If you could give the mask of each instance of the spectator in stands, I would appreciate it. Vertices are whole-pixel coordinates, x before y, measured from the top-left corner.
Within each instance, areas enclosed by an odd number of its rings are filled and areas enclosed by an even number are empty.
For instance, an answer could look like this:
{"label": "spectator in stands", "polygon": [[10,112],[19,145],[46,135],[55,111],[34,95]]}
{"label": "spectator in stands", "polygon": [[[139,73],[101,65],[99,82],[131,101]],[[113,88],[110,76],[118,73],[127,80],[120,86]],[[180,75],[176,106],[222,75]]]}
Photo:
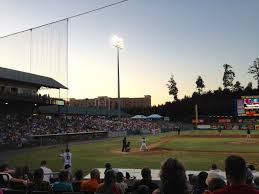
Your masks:
{"label": "spectator in stands", "polygon": [[110,163],[106,163],[105,166],[105,172],[104,173],[107,171],[112,169],[111,164]]}
{"label": "spectator in stands", "polygon": [[81,184],[83,180],[83,171],[81,170],[77,170],[74,175],[75,179],[72,183],[74,193],[75,192],[79,192],[81,188]]}
{"label": "spectator in stands", "polygon": [[133,193],[135,194],[149,194],[150,193],[149,190],[148,186],[144,185],[139,185],[141,186],[138,186],[137,190]]}
{"label": "spectator in stands", "polygon": [[184,167],[182,165],[178,160],[173,158],[168,158],[161,167],[160,176],[160,180],[161,180],[160,184],[160,188],[155,190],[153,193],[154,194],[184,194],[188,193],[187,188],[187,180]]}
{"label": "spectator in stands", "polygon": [[102,193],[109,194],[124,194],[120,187],[116,181],[116,176],[114,171],[113,170],[109,170],[105,172],[104,182],[100,184],[100,185],[97,191]]}
{"label": "spectator in stands", "polygon": [[246,181],[247,169],[245,160],[242,157],[238,156],[232,155],[225,160],[225,169],[226,175],[228,182],[228,186],[214,192],[214,194],[259,194],[259,191],[252,187],[248,185],[246,185]]}
{"label": "spectator in stands", "polygon": [[221,172],[221,171],[216,164],[212,164],[211,169],[209,172],[210,174],[212,172],[217,173]]}
{"label": "spectator in stands", "polygon": [[197,184],[194,189],[193,194],[203,194],[204,191],[208,189],[207,188],[206,181],[208,174],[207,172],[200,172],[198,175],[198,179]]}
{"label": "spectator in stands", "polygon": [[152,181],[151,171],[150,168],[144,167],[141,171],[142,179],[138,181],[137,180],[133,186],[133,190],[137,190],[137,188],[141,185],[145,185],[149,188],[149,192],[152,194],[153,191],[159,187]]}
{"label": "spectator in stands", "polygon": [[131,177],[128,171],[127,173],[126,171],[125,182],[128,186],[133,186],[136,181],[136,177]]}
{"label": "spectator in stands", "polygon": [[225,187],[226,185],[225,181],[220,178],[214,178],[210,180],[208,184],[208,191],[212,192],[220,189]]}
{"label": "spectator in stands", "polygon": [[128,187],[127,183],[124,182],[124,177],[122,172],[118,172],[116,175],[116,178],[117,182],[121,188],[121,189],[123,192],[124,194],[125,192]]}
{"label": "spectator in stands", "polygon": [[53,173],[51,169],[49,167],[48,169],[47,163],[44,159],[42,162],[41,160],[41,167],[40,167],[43,171],[44,175],[43,180],[47,182],[50,182],[50,180],[53,176]]}
{"label": "spectator in stands", "polygon": [[14,175],[15,178],[19,179],[23,179],[23,171],[21,167],[16,167]]}
{"label": "spectator in stands", "polygon": [[259,177],[255,177],[254,180],[254,185],[257,190],[259,190]]}
{"label": "spectator in stands", "polygon": [[15,170],[14,169],[10,169],[7,163],[4,163],[0,165],[0,172],[5,173],[9,173],[10,174],[15,173]]}
{"label": "spectator in stands", "polygon": [[250,164],[249,166],[248,164],[248,168],[253,172],[251,173],[256,173],[256,169],[254,165]]}
{"label": "spectator in stands", "polygon": [[111,164],[112,163],[105,163],[105,168],[104,175],[107,171],[112,170],[113,170]]}
{"label": "spectator in stands", "polygon": [[[11,182],[9,184],[10,188],[17,190],[26,190],[26,185],[24,183],[20,182],[9,181]],[[18,167],[15,169],[14,177],[13,175],[13,177],[19,180],[22,180],[23,178],[23,173],[22,168]]]}
{"label": "spectator in stands", "polygon": [[0,174],[5,174],[8,178],[9,179],[4,181],[9,181],[17,183],[23,183],[25,186],[27,183],[27,181],[22,179],[19,179],[12,177],[13,176],[9,173],[14,173],[15,171],[11,169],[9,169],[8,164],[4,164],[0,165]]}
{"label": "spectator in stands", "polygon": [[73,188],[71,183],[68,182],[68,180],[69,172],[64,170],[62,170],[59,174],[59,182],[55,182],[53,186],[53,190],[56,191],[71,192],[73,192]]}
{"label": "spectator in stands", "polygon": [[99,184],[101,183],[100,176],[100,171],[97,169],[92,169],[90,173],[90,178],[92,179],[88,180],[83,180],[81,184],[81,191],[89,191],[93,192],[97,191],[98,187],[99,189]]}
{"label": "spectator in stands", "polygon": [[190,184],[188,190],[191,194],[192,193],[194,189],[197,184],[198,180],[198,176],[193,174],[190,174],[189,177],[189,182]]}
{"label": "spectator in stands", "polygon": [[220,175],[214,172],[210,172],[212,173],[209,173],[207,177],[205,182],[208,187],[210,181],[213,179],[217,178],[221,178]]}
{"label": "spectator in stands", "polygon": [[43,176],[44,171],[40,168],[34,171],[33,179],[32,184],[31,182],[28,186],[28,189],[30,192],[35,191],[45,191],[52,192],[52,188],[50,184],[48,184],[50,183],[43,180],[44,174]]}
{"label": "spectator in stands", "polygon": [[32,181],[33,180],[33,176],[29,169],[29,168],[27,165],[23,167],[23,179],[25,180]]}
{"label": "spectator in stands", "polygon": [[246,180],[246,184],[251,186],[255,186],[253,184],[254,175],[253,177],[252,171],[248,168],[247,167]]}

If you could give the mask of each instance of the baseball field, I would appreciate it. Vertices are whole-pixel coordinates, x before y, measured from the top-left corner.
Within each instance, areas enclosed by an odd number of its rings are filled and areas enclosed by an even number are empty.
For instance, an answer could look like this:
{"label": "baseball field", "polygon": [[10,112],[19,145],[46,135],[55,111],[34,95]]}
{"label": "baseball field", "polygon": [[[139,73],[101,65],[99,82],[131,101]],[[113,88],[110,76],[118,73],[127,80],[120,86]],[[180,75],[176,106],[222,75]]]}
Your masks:
{"label": "baseball field", "polygon": [[[180,160],[184,165],[187,170],[208,170],[212,163],[216,163],[220,168],[224,168],[224,159],[231,154],[236,154],[240,155],[246,159],[247,163],[254,164],[259,170],[259,131],[252,131],[252,138],[246,142],[246,131],[222,131],[222,136],[219,136],[218,131],[202,130],[204,131],[183,131],[179,137],[176,133],[166,133],[155,136],[150,135],[146,136],[147,142],[149,148],[149,152],[139,152],[141,136],[130,136],[126,139],[131,142],[132,147],[131,152],[126,153],[121,151],[122,138],[108,139],[82,142],[78,143],[70,143],[69,147],[72,153],[73,170],[82,169],[87,173],[90,169],[98,167],[102,168],[106,162],[110,162],[113,167],[122,168],[141,168],[145,166],[155,169],[159,169],[162,162],[169,157],[174,157]],[[59,145],[56,146],[40,147],[7,152],[5,157],[12,167],[28,165],[33,169],[39,167],[40,160],[46,160],[48,164],[55,172],[62,168],[63,162],[58,156],[66,147]]]}

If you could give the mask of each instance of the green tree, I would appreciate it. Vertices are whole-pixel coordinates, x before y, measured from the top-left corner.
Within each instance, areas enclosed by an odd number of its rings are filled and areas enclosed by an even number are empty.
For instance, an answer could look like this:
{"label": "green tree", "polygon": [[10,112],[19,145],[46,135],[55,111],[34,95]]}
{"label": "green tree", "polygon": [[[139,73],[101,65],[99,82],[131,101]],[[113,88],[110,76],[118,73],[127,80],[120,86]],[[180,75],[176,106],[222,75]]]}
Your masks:
{"label": "green tree", "polygon": [[200,95],[203,89],[204,87],[205,89],[205,85],[203,80],[201,76],[198,76],[197,80],[196,81],[196,87],[198,91],[198,92]]}
{"label": "green tree", "polygon": [[248,73],[252,75],[253,75],[253,77],[257,82],[257,89],[259,89],[259,58],[256,58],[256,59],[250,67],[249,66]]}
{"label": "green tree", "polygon": [[252,89],[253,87],[253,86],[252,82],[249,82],[246,88]]}
{"label": "green tree", "polygon": [[232,70],[232,66],[227,64],[224,64],[223,66],[224,70],[223,79],[223,83],[224,89],[229,89],[233,86],[233,82],[235,75],[235,74]]}
{"label": "green tree", "polygon": [[238,81],[236,81],[236,82],[233,86],[233,91],[238,92],[238,91],[242,91],[244,88],[244,87],[240,85],[242,84]]}
{"label": "green tree", "polygon": [[172,95],[175,101],[179,100],[178,99],[178,95],[177,97],[178,93],[178,90],[176,82],[174,79],[174,77],[172,74],[168,82],[167,86],[169,90],[169,95]]}

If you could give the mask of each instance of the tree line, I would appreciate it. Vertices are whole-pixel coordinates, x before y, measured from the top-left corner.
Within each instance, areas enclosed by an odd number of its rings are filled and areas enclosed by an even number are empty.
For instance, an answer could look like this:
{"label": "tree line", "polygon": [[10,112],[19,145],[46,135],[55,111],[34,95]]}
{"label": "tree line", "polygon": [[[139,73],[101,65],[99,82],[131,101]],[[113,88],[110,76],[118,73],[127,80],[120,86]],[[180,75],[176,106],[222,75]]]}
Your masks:
{"label": "tree line", "polygon": [[221,87],[215,90],[211,90],[205,91],[205,84],[201,76],[198,76],[196,82],[196,89],[191,96],[186,96],[180,100],[178,97],[178,89],[176,80],[174,79],[174,75],[172,74],[167,84],[169,95],[171,95],[173,100],[172,102],[167,102],[162,105],[154,106],[151,108],[142,109],[140,108],[136,108],[125,110],[130,114],[142,114],[146,115],[154,113],[160,114],[164,116],[168,116],[174,120],[185,120],[190,122],[190,119],[194,117],[194,107],[196,103],[198,105],[199,113],[200,115],[209,116],[223,116],[231,116],[236,114],[236,99],[240,98],[241,96],[258,95],[259,87],[259,58],[256,58],[252,64],[248,69],[248,73],[251,74],[256,81],[257,86],[255,89],[250,81],[246,87],[242,86],[240,81],[233,82],[236,76],[232,66],[228,64],[223,64],[224,71],[222,79],[223,88]]}

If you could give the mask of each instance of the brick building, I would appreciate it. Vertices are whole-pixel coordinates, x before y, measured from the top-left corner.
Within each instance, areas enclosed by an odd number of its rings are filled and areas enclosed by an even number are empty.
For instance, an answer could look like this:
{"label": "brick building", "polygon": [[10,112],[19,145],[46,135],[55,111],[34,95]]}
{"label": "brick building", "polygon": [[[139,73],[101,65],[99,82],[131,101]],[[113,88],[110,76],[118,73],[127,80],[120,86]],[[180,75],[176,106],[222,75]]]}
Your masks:
{"label": "brick building", "polygon": [[[118,98],[113,98],[105,96],[99,96],[99,97],[92,99],[87,99],[89,98],[83,99],[77,99],[71,98],[70,101],[70,105],[74,106],[83,107],[92,107],[99,108],[116,109],[118,105]],[[150,95],[146,95],[143,97],[135,98],[131,98],[125,97],[127,98],[121,98],[121,108],[150,108],[151,106],[151,97]]]}

